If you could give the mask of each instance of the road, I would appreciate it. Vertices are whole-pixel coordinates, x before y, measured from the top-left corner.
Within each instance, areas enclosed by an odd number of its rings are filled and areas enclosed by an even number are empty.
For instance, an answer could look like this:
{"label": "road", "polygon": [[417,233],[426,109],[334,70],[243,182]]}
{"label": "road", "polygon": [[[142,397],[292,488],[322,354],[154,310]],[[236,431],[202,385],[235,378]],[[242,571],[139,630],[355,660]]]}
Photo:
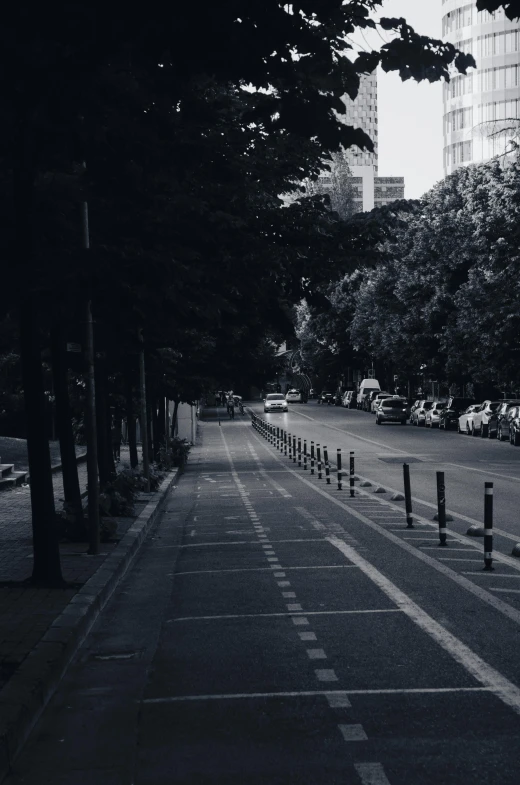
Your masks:
{"label": "road", "polygon": [[[520,779],[520,673],[518,650],[520,627],[520,563],[504,556],[496,560],[496,572],[482,572],[482,544],[454,531],[461,521],[452,522],[447,548],[439,548],[437,532],[430,515],[410,530],[404,524],[402,502],[391,502],[389,493],[375,493],[376,483],[399,488],[402,456],[422,458],[413,465],[414,494],[426,495],[441,458],[467,468],[453,468],[452,510],[459,502],[458,477],[467,497],[483,484],[475,455],[512,456],[505,473],[514,477],[518,459],[512,447],[397,426],[376,428],[368,414],[298,404],[286,415],[268,416],[275,422],[284,422],[303,438],[329,439],[328,448],[355,449],[358,475],[373,478],[372,486],[357,487],[355,497],[309,474],[286,458],[243,419],[204,422],[201,443],[136,564],[99,618],[15,766],[7,785],[208,785],[274,785],[290,783],[297,785],[516,785]],[[399,464],[389,463],[381,458],[399,456]]]}
{"label": "road", "polygon": [[337,448],[342,448],[343,463],[351,450],[355,451],[356,473],[388,488],[403,491],[403,462],[410,464],[412,492],[415,511],[430,520],[437,511],[436,484],[436,471],[444,471],[445,475],[447,509],[454,516],[453,529],[464,533],[471,524],[483,525],[484,483],[491,480],[494,484],[494,525],[496,537],[495,548],[509,555],[515,543],[520,543],[520,448],[514,448],[507,442],[460,435],[453,431],[442,431],[395,424],[376,426],[374,415],[355,410],[347,410],[341,407],[317,405],[314,400],[305,405],[291,404],[288,414],[264,414],[261,405],[252,405],[251,409],[268,421],[305,439],[328,445],[331,462],[335,457]]}

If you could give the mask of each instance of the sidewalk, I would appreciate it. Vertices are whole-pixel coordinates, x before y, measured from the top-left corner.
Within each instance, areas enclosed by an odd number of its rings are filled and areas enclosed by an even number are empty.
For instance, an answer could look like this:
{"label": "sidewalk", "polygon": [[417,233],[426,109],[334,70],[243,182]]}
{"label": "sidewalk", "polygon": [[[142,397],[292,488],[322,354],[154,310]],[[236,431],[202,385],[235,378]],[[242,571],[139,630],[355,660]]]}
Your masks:
{"label": "sidewalk", "polygon": [[[64,670],[103,606],[133,559],[142,541],[158,515],[168,492],[179,473],[177,469],[166,476],[157,493],[141,494],[136,503],[136,517],[116,517],[118,527],[115,542],[102,543],[100,555],[88,556],[86,543],[59,543],[63,578],[71,587],[64,589],[44,589],[22,584],[32,574],[32,543],[30,489],[28,485],[0,493],[0,714],[0,782],[6,774],[11,760],[58,683]],[[56,508],[60,510],[63,497],[62,473],[59,469],[54,472],[53,482]],[[82,492],[87,488],[87,463],[78,463],[78,473]],[[121,468],[129,463],[128,447],[121,448]],[[23,443],[19,448],[19,461],[23,464]],[[53,455],[52,462],[55,467],[59,456]]]}

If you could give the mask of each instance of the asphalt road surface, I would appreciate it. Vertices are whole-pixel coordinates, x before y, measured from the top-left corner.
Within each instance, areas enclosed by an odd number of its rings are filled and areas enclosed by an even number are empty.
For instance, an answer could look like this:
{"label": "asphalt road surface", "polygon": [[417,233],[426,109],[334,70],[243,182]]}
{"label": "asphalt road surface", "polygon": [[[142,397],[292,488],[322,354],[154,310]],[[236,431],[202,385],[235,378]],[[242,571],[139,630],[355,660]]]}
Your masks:
{"label": "asphalt road surface", "polygon": [[[496,481],[496,501],[502,515],[519,507],[498,495],[517,497],[520,453],[508,445],[402,426],[375,427],[371,415],[309,404],[292,406],[289,414],[264,417],[306,439],[328,445],[332,459],[337,448],[355,451],[357,475],[373,484],[339,491],[334,471],[330,485],[291,461],[243,418],[202,423],[202,440],[139,560],[103,612],[17,762],[8,785],[164,785],[174,783],[233,785],[336,785],[517,785],[520,780],[520,561],[507,556],[507,548],[497,549],[494,572],[483,572],[482,540],[465,537],[462,515],[482,521],[484,479]],[[436,468],[446,472],[449,509],[455,513],[446,548],[438,547],[437,523],[432,522]],[[402,462],[410,462],[418,522],[406,529],[402,501],[391,501],[390,489],[402,490]],[[514,537],[516,521],[502,519],[500,525]],[[251,407],[264,418],[260,404]]]}

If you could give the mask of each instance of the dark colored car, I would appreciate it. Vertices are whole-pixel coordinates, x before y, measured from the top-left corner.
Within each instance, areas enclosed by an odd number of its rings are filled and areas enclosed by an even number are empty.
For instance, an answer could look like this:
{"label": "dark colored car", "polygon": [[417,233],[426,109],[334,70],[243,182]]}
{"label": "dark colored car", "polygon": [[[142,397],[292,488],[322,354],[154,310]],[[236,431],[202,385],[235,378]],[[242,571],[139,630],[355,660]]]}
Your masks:
{"label": "dark colored car", "polygon": [[376,424],[380,425],[386,422],[397,422],[405,426],[410,410],[407,399],[394,397],[389,397],[381,400],[376,410]]}
{"label": "dark colored car", "polygon": [[512,406],[520,406],[520,400],[507,400],[502,402],[499,408],[489,416],[487,434],[488,438],[496,438],[498,433],[498,425],[507,415]]}
{"label": "dark colored car", "polygon": [[332,392],[328,391],[322,391],[318,398],[318,404],[328,404],[326,405],[334,404],[334,396]]}
{"label": "dark colored car", "polygon": [[503,417],[498,426],[497,437],[500,441],[508,439],[513,446],[520,446],[520,406],[512,406],[504,417]]}
{"label": "dark colored car", "polygon": [[458,397],[450,397],[445,408],[440,411],[439,429],[449,430],[457,427],[459,416],[464,413],[469,406],[478,403],[474,399]]}

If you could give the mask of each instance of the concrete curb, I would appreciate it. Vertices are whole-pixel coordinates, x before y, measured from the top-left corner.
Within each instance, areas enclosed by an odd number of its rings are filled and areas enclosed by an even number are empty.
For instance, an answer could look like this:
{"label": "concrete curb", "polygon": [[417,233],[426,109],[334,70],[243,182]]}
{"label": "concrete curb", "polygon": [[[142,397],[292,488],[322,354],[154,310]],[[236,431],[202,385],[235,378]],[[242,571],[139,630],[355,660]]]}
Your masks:
{"label": "concrete curb", "polygon": [[162,510],[170,490],[182,471],[179,467],[165,478],[153,496],[116,547],[99,568],[71,600],[65,609],[54,621],[40,641],[1,691],[0,726],[0,783],[9,774],[12,764],[62,679],[68,666],[89,632],[102,609],[131,565]]}

